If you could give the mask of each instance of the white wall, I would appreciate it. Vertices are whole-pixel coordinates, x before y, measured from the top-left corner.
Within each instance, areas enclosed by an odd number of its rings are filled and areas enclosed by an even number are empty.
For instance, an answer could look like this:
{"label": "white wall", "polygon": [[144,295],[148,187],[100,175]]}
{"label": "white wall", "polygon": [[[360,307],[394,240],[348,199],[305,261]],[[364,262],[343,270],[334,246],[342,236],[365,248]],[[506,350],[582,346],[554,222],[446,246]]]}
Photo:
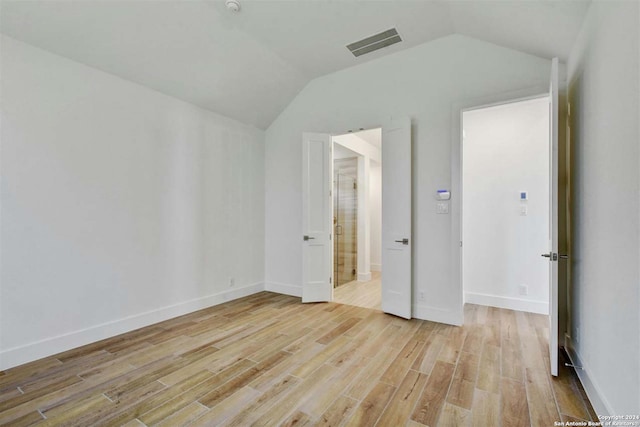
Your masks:
{"label": "white wall", "polygon": [[639,7],[637,2],[592,2],[584,25],[568,62],[574,164],[573,185],[574,234],[572,259],[573,281],[571,298],[571,345],[573,354],[585,369],[578,371],[597,412],[615,414],[640,414],[640,236],[640,193],[639,104],[640,84]]}
{"label": "white wall", "polygon": [[413,316],[451,323],[462,322],[462,292],[459,284],[451,282],[452,227],[450,215],[436,215],[434,195],[437,188],[451,188],[452,105],[460,101],[540,85],[548,85],[550,61],[459,35],[453,35],[316,79],[309,84],[269,127],[266,134],[266,263],[265,278],[267,288],[299,294],[302,276],[301,269],[301,143],[303,131],[339,134],[354,128],[372,128],[381,126],[392,116],[410,116],[412,120],[413,158],[413,240],[413,293],[424,292],[428,299],[424,302],[414,301]]}
{"label": "white wall", "polygon": [[[1,170],[2,174],[1,207],[0,370],[21,363],[262,289],[264,261],[264,132],[249,127],[121,79],[2,36]],[[229,277],[235,277],[235,288],[229,288]]]}
{"label": "white wall", "polygon": [[371,247],[370,256],[371,271],[381,271],[382,267],[382,257],[381,242],[382,228],[381,230],[382,188],[381,173],[382,169],[381,165],[372,161],[370,172],[370,205],[369,203],[370,213]]}
{"label": "white wall", "polygon": [[[540,256],[548,247],[549,213],[549,98],[545,97],[537,99],[468,111],[463,114],[464,137],[463,146],[463,188],[464,194],[462,206],[463,252],[463,282],[466,302],[547,314],[549,289],[549,262]],[[520,200],[520,191],[528,192],[528,200],[524,202]],[[527,285],[528,295],[521,295],[519,285]],[[525,216],[521,211],[522,207],[528,209]]]}

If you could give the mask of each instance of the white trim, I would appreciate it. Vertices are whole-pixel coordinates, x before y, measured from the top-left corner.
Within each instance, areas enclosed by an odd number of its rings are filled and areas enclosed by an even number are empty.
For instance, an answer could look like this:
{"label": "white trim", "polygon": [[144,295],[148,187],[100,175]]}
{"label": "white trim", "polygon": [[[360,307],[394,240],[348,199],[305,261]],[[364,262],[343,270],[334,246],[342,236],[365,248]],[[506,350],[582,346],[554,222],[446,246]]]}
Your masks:
{"label": "white trim", "polygon": [[565,348],[572,364],[584,368],[575,370],[595,411],[599,415],[611,415],[616,413],[610,403],[608,402],[594,378],[590,377],[588,366],[585,365],[584,361],[579,355],[574,347],[570,336],[565,333]]}
{"label": "white trim", "polygon": [[462,199],[463,195],[462,180],[462,134],[461,130],[463,112],[474,109],[520,101],[543,96],[548,93],[548,87],[545,83],[533,87],[475,98],[453,103],[451,111],[451,133],[452,137],[451,146],[451,254],[451,284],[453,289],[458,291],[457,297],[460,302],[460,312],[463,313],[464,299],[464,291],[462,277]]}
{"label": "white trim", "polygon": [[380,264],[371,264],[370,267],[371,271],[374,272],[381,272],[382,270],[382,265]]}
{"label": "white trim", "polygon": [[413,304],[412,309],[412,317],[417,319],[430,321],[458,326],[462,326],[464,317],[462,311],[458,312],[431,306]]}
{"label": "white trim", "polygon": [[548,315],[549,313],[549,305],[548,301],[539,301],[485,294],[469,292],[465,292],[464,297],[465,303],[481,305],[507,309],[527,312]]}
{"label": "white trim", "polygon": [[281,283],[270,282],[266,282],[264,290],[281,294],[288,295],[296,297],[302,297],[302,287],[298,285],[285,284]]}
{"label": "white trim", "polygon": [[0,354],[0,371],[81,346],[147,326],[179,316],[263,291],[264,283],[258,283],[201,297],[104,323],[20,346],[4,350]]}
{"label": "white trim", "polygon": [[371,280],[372,276],[371,272],[366,272],[368,273],[358,273],[357,281],[366,282]]}

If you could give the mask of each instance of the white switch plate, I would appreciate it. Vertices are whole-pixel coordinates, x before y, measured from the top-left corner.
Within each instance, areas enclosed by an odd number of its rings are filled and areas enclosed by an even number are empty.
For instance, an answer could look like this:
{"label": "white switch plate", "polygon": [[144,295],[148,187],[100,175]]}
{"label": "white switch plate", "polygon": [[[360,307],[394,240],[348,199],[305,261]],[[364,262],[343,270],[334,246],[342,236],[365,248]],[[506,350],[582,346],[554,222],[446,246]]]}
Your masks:
{"label": "white switch plate", "polygon": [[449,204],[447,203],[437,203],[437,208],[436,210],[437,214],[448,214],[449,212]]}
{"label": "white switch plate", "polygon": [[523,216],[527,216],[527,206],[525,205],[521,206],[520,207],[520,215]]}

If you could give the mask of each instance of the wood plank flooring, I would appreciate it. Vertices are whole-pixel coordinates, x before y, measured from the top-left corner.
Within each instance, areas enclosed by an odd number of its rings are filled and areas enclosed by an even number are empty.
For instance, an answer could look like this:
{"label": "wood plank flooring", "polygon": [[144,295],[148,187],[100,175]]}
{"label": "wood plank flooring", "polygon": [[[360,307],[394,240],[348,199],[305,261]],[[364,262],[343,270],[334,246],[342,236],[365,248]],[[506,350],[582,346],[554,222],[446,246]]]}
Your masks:
{"label": "wood plank flooring", "polygon": [[549,376],[546,317],[468,304],[464,328],[416,320],[406,321],[375,310],[335,303],[301,304],[299,298],[265,292],[183,316],[17,367],[0,373],[0,424],[16,426],[32,425],[133,426],[153,425],[238,426],[261,425],[382,426],[551,426],[557,420],[593,420],[595,416],[573,372],[563,367],[557,380]]}
{"label": "wood plank flooring", "polygon": [[361,307],[381,310],[381,272],[372,272],[372,279],[366,282],[352,281],[339,286],[334,289],[334,302]]}

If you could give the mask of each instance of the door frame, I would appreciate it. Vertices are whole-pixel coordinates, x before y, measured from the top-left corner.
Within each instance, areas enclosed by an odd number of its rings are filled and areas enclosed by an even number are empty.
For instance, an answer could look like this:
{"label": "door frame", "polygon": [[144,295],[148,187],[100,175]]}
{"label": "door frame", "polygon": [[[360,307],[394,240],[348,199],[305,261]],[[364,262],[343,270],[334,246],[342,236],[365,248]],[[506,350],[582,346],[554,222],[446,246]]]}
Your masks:
{"label": "door frame", "polygon": [[[375,129],[380,129],[382,134],[383,126],[374,124],[362,127],[356,127],[353,129],[349,129],[345,131],[317,131],[312,133],[322,133],[331,136],[331,146],[330,151],[332,166],[332,171],[333,171],[334,149],[334,145],[333,138],[339,136]],[[331,298],[329,302],[333,301],[334,296],[335,270],[335,264],[334,243],[335,235],[332,231],[331,250],[331,261],[332,265],[331,274]],[[331,199],[331,204],[332,208],[330,218],[333,225],[333,210],[334,206],[333,197]],[[332,173],[330,187],[333,192],[333,172]],[[310,133],[310,131],[306,131],[302,133]],[[384,222],[384,219],[380,220]]]}
{"label": "door frame", "polygon": [[464,286],[462,278],[462,202],[464,194],[462,186],[462,175],[463,171],[462,156],[462,148],[463,140],[462,136],[463,116],[464,112],[545,97],[549,97],[549,88],[547,84],[541,84],[523,89],[467,99],[453,104],[451,112],[452,133],[451,156],[451,262],[450,272],[454,289],[458,292],[457,296],[460,303],[459,310],[456,316],[458,325],[464,324]]}
{"label": "door frame", "polygon": [[[336,137],[376,129],[380,129],[381,135],[382,137],[382,125],[375,125],[368,127],[358,127],[357,130],[348,130],[344,132],[332,132],[328,134],[332,137],[331,154],[331,160],[333,163],[334,157],[334,147],[335,149],[333,138]],[[332,281],[333,286],[332,293],[332,301],[333,299],[333,291],[335,288],[335,281],[336,279],[333,274],[336,271],[335,267],[335,247],[332,241]],[[356,181],[357,183],[360,172],[360,164],[359,160],[360,154],[356,152],[358,163],[358,173],[356,177]],[[360,245],[359,227],[356,232],[358,235],[357,242],[358,240],[358,256],[361,250]],[[360,221],[360,212],[358,208],[358,221]],[[358,276],[360,275],[359,270],[355,280],[358,280]],[[357,201],[359,208],[359,195]],[[335,208],[333,205],[333,197],[332,200],[332,207]],[[334,188],[332,181],[332,189]],[[333,237],[335,240],[335,232]],[[358,192],[360,189],[358,185]],[[332,214],[333,216],[333,209]]]}

